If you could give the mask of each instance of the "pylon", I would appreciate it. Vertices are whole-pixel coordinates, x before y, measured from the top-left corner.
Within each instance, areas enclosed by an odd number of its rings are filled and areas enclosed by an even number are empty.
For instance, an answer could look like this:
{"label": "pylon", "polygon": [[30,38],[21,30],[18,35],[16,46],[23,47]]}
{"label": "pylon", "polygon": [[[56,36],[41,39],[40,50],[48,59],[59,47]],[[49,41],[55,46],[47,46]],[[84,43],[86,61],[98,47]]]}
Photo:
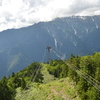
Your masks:
{"label": "pylon", "polygon": [[50,55],[51,49],[51,47],[49,46],[45,49],[48,49],[48,53],[47,62],[49,64],[51,59]]}

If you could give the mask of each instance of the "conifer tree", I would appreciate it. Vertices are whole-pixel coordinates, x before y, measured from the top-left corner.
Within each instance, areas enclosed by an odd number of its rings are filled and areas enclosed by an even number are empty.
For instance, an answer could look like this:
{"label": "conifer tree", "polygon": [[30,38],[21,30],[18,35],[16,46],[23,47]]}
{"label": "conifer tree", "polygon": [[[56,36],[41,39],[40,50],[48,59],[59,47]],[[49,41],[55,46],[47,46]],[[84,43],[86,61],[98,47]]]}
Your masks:
{"label": "conifer tree", "polygon": [[12,93],[7,85],[6,80],[5,82],[4,80],[0,82],[0,100],[11,100],[12,96],[11,95]]}
{"label": "conifer tree", "polygon": [[26,83],[23,77],[21,80],[21,90],[25,89],[26,85]]}

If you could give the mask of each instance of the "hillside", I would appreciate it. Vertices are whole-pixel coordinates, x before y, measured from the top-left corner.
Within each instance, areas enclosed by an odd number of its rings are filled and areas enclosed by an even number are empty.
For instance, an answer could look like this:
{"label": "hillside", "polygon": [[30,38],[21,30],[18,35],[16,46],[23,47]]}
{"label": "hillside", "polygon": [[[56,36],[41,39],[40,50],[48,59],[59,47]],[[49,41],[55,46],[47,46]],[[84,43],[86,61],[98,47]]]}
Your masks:
{"label": "hillside", "polygon": [[[100,52],[100,44],[99,46],[100,40],[100,16],[74,16],[70,17],[58,18],[48,22],[40,22],[31,26],[23,28],[17,29],[11,29],[0,32],[0,68],[1,72],[0,74],[0,78],[5,75],[12,75],[9,73],[14,72],[16,72],[15,73],[22,69],[26,67],[33,62],[41,62],[41,60],[45,52],[45,58],[43,62],[46,62],[47,60],[47,55],[46,48],[47,46],[51,46],[53,50],[55,50],[62,58],[67,59],[70,57],[70,54],[78,55],[80,56],[89,54],[93,54],[95,52]],[[54,52],[51,52],[51,58],[54,59],[58,59]]]}
{"label": "hillside", "polygon": [[65,79],[62,79],[55,81],[45,84],[40,85],[36,84],[31,84],[32,87],[28,90],[27,89],[24,93],[23,91],[23,95],[20,91],[20,88],[17,89],[17,93],[15,99],[15,100],[19,100],[20,97],[20,100],[81,100],[77,95],[75,88],[74,90],[74,86],[73,82],[70,82],[67,78],[63,78]]}
{"label": "hillside", "polygon": [[43,84],[33,83],[30,84],[29,89],[22,92],[21,90],[20,92],[20,88],[17,88],[17,93],[15,99],[16,100],[25,100],[23,99],[28,100],[81,100],[77,98],[80,98],[76,96],[78,95],[77,94],[74,88],[74,83],[67,78],[57,79],[52,75],[49,74],[46,68],[46,65],[43,64],[42,71],[44,79],[43,80]]}
{"label": "hillside", "polygon": [[70,59],[66,60],[52,60],[51,59],[50,64],[42,63],[35,62],[29,65],[29,66],[18,72],[15,74],[13,71],[12,75],[7,78],[4,76],[0,81],[0,100],[24,100],[100,100],[100,53],[98,52],[99,53],[95,53],[92,55],[82,56],[82,57],[71,55]]}

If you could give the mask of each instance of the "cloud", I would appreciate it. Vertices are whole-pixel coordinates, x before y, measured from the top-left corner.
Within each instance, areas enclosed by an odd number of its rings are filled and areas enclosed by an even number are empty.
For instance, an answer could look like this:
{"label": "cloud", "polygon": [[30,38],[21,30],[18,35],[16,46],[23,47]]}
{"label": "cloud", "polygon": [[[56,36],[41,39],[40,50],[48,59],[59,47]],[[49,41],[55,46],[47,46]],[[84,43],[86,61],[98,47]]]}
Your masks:
{"label": "cloud", "polygon": [[49,21],[55,18],[59,17],[72,16],[72,15],[77,16],[75,15],[83,16],[100,15],[100,0],[0,0],[0,31],[7,30],[5,29],[18,28],[28,26],[41,21]]}

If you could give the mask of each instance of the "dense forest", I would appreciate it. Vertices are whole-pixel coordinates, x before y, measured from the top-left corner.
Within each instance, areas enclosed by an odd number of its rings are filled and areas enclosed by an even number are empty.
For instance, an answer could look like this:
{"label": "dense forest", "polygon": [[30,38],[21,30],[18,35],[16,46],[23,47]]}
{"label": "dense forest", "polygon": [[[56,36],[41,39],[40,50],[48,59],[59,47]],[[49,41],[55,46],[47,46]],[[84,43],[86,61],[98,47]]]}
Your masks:
{"label": "dense forest", "polygon": [[[12,75],[7,77],[5,75],[0,81],[0,100],[18,100],[16,99],[17,93],[17,89],[20,89],[20,96],[19,96],[21,99],[21,93],[22,93],[29,90],[30,87],[35,87],[31,84],[33,83],[37,83],[38,85],[37,84],[38,88],[41,84],[47,85],[46,84],[52,81],[59,80],[65,78],[69,78],[73,83],[75,90],[78,93],[74,95],[72,99],[75,100],[100,100],[100,53],[94,53],[93,55],[89,55],[81,57],[77,56],[74,56],[72,53],[68,60],[51,60],[49,64],[43,63],[41,63],[35,62],[31,64],[27,67],[20,71],[16,73],[12,72]],[[48,73],[54,77],[54,79],[50,81],[46,80],[46,82],[44,82],[44,77],[49,78],[45,76],[44,76],[43,72],[43,68],[47,68]],[[31,100],[38,100],[35,96],[30,99]],[[62,99],[63,98],[57,99],[58,98],[52,100],[65,100],[64,98]],[[63,82],[64,80],[61,81],[63,85]],[[76,99],[78,97],[81,99]],[[45,95],[45,99],[47,98]],[[68,90],[63,90],[66,91]],[[41,91],[44,92],[46,91]],[[47,100],[49,100],[48,98]],[[48,91],[48,88],[47,89]],[[38,95],[39,97],[39,94]]]}

